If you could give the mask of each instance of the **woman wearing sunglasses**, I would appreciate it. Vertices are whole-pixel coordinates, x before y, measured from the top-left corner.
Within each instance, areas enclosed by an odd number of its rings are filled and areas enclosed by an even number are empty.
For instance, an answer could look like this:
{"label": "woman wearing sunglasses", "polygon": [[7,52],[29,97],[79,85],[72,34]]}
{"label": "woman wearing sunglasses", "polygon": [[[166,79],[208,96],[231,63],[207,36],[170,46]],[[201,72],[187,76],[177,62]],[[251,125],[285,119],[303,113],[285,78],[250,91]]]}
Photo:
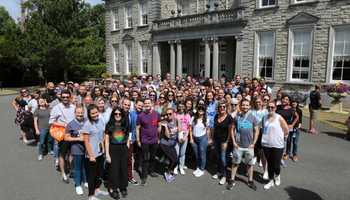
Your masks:
{"label": "woman wearing sunglasses", "polygon": [[270,102],[267,107],[268,111],[267,115],[263,117],[262,122],[262,129],[263,127],[261,146],[262,144],[263,151],[267,161],[267,165],[269,181],[263,188],[267,190],[274,186],[278,186],[281,184],[280,175],[280,171],[281,167],[280,166],[283,153],[284,149],[284,141],[287,136],[289,131],[287,123],[282,116],[276,113],[276,102]]}

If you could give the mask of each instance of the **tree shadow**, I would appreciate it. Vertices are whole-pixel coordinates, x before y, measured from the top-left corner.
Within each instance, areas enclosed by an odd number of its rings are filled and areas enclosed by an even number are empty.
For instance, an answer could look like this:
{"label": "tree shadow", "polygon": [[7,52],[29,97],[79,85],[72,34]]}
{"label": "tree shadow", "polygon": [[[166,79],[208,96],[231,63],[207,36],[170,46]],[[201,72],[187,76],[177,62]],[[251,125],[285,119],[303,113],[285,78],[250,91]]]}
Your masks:
{"label": "tree shadow", "polygon": [[335,137],[343,139],[346,139],[346,134],[339,132],[328,131],[324,131],[321,133],[326,134],[329,136]]}
{"label": "tree shadow", "polygon": [[285,189],[288,194],[290,198],[290,200],[299,200],[303,199],[312,200],[323,200],[321,196],[314,192],[306,189],[294,187],[295,186],[290,186],[286,188]]}

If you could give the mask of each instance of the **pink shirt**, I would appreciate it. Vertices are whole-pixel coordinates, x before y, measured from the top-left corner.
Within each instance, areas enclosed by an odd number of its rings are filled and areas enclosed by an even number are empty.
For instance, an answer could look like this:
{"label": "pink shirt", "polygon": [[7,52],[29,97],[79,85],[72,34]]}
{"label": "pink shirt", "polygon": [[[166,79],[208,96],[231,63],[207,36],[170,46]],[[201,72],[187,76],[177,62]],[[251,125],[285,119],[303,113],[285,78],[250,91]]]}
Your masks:
{"label": "pink shirt", "polygon": [[183,131],[184,132],[184,136],[185,138],[188,134],[190,125],[191,117],[189,114],[177,114],[176,116],[176,120],[177,119],[181,122],[180,131]]}

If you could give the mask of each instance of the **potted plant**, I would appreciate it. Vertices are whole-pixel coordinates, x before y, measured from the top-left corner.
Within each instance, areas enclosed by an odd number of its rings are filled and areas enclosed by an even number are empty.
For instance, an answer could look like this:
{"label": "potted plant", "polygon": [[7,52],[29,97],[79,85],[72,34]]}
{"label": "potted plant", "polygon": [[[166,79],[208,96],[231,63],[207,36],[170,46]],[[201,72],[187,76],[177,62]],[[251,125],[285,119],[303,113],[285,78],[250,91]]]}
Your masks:
{"label": "potted plant", "polygon": [[342,102],[341,101],[341,99],[347,97],[350,91],[350,87],[346,84],[342,82],[336,82],[338,83],[329,85],[326,87],[328,96],[332,97],[333,99],[332,103],[334,104]]}

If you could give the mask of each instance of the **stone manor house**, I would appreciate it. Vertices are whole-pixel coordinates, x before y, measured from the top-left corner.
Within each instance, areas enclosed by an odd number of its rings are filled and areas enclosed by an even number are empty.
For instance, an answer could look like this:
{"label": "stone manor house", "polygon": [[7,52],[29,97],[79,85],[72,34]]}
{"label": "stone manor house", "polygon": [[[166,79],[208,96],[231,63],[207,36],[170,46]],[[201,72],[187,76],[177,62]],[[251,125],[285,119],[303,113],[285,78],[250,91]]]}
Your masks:
{"label": "stone manor house", "polygon": [[279,85],[288,85],[309,86],[313,83],[331,83],[339,80],[350,81],[350,0],[105,0],[106,6],[106,40],[107,68],[115,77],[133,74],[161,74],[170,73],[174,77],[178,75],[183,76],[187,74],[218,79],[222,76],[231,78],[236,74],[251,77],[263,77],[270,82]]}

